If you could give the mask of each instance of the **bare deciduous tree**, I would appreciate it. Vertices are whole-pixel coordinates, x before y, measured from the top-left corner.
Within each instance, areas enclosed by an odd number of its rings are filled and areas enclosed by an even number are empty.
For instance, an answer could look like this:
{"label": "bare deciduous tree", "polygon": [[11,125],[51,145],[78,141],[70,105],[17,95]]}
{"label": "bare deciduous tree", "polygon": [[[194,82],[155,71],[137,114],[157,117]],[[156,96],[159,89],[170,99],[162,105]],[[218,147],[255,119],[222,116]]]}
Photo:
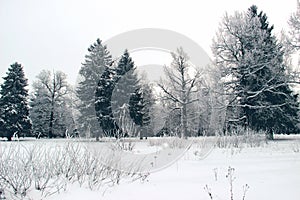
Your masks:
{"label": "bare deciduous tree", "polygon": [[291,29],[289,33],[290,33],[289,43],[291,46],[293,48],[298,51],[299,49],[300,51],[300,3],[298,0],[297,2],[297,11],[292,14],[288,22],[290,26]]}
{"label": "bare deciduous tree", "polygon": [[[70,88],[68,84],[66,78],[67,80],[66,74],[60,71],[55,72],[51,73],[50,71],[43,70],[37,77],[38,80],[34,83],[33,87],[34,87],[36,91],[40,91],[44,92],[41,94],[45,100],[49,105],[48,109],[49,113],[49,116],[47,116],[48,126],[48,137],[50,138],[54,137],[53,128],[54,130],[55,112],[64,104],[69,103],[65,100],[67,100],[67,96],[70,92]],[[61,110],[60,114],[63,114],[67,110],[63,111]],[[36,98],[42,98],[41,96],[37,96]],[[67,105],[64,106],[67,107]]]}
{"label": "bare deciduous tree", "polygon": [[166,79],[161,81],[158,85],[164,93],[164,99],[172,102],[172,110],[180,109],[181,125],[181,137],[187,137],[188,133],[188,105],[190,105],[198,100],[193,93],[197,92],[197,83],[200,79],[201,73],[190,64],[188,55],[183,51],[183,48],[178,48],[176,52],[171,53],[173,60],[170,66],[165,66],[164,68]]}

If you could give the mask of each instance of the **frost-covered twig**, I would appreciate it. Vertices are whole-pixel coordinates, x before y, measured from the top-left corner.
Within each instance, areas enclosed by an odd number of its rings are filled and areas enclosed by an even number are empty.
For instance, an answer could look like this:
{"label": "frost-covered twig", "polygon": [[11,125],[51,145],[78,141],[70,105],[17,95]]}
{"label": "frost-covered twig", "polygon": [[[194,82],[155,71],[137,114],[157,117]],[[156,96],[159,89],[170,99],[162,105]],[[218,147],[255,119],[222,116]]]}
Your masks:
{"label": "frost-covered twig", "polygon": [[208,187],[208,185],[205,185],[204,189],[208,194],[211,200],[213,200],[212,191],[211,193],[211,188]]}
{"label": "frost-covered twig", "polygon": [[[229,186],[230,200],[234,200],[234,194],[233,185],[234,181],[236,178],[234,174],[235,169],[234,168],[229,166],[227,172],[226,176],[225,176],[228,180]],[[211,200],[213,200],[213,195],[211,191],[211,188],[207,185],[205,185],[204,190],[206,191],[209,196]],[[242,200],[245,200],[247,191],[248,191],[249,187],[250,188],[247,183],[246,185],[243,186],[243,193]],[[214,168],[215,173],[216,171],[216,169],[218,168]]]}
{"label": "frost-covered twig", "polygon": [[248,184],[247,184],[243,186],[243,196],[242,200],[245,200],[246,194],[250,187],[249,188]]}
{"label": "frost-covered twig", "polygon": [[[13,197],[22,199],[27,196],[29,190],[35,190],[40,191],[42,198],[59,192],[66,189],[67,184],[77,183],[81,186],[85,185],[92,189],[99,189],[101,186],[110,184],[111,185],[119,184],[123,177],[130,177],[134,179],[141,176],[138,174],[139,168],[137,163],[127,165],[130,169],[125,172],[113,168],[113,166],[118,166],[120,161],[113,153],[104,159],[108,159],[106,163],[111,163],[111,166],[104,165],[100,157],[92,152],[88,150],[87,146],[83,145],[80,142],[71,140],[71,141],[54,145],[53,143],[41,144],[28,144],[24,145],[20,143],[12,143],[1,151],[0,160],[0,189],[3,189]],[[3,196],[4,191],[0,194]]]}
{"label": "frost-covered twig", "polygon": [[236,178],[234,175],[234,171],[235,169],[229,166],[228,171],[226,177],[229,181],[230,187],[230,198],[231,200],[235,199],[233,197],[233,183]]}

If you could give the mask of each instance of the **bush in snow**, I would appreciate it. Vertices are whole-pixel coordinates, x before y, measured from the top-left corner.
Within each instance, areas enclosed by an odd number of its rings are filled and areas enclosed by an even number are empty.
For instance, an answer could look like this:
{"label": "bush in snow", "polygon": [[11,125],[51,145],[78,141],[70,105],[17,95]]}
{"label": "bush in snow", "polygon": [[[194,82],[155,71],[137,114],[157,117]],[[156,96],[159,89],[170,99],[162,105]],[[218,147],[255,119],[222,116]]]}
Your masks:
{"label": "bush in snow", "polygon": [[216,145],[221,148],[228,148],[230,147],[239,148],[244,146],[257,147],[261,146],[265,141],[266,143],[266,132],[262,131],[257,132],[250,129],[245,129],[241,127],[237,127],[236,129],[225,135],[221,135],[218,137]]}
{"label": "bush in snow", "polygon": [[67,189],[67,184],[77,183],[81,186],[87,187],[91,189],[98,189],[105,185],[111,185],[118,184],[122,178],[127,177],[138,179],[144,176],[138,172],[134,170],[123,172],[113,168],[111,166],[118,165],[118,159],[111,155],[106,158],[111,160],[105,162],[113,164],[109,166],[104,164],[99,156],[88,150],[86,146],[79,142],[71,141],[72,142],[54,144],[54,143],[33,143],[26,144],[16,143],[8,144],[1,149],[2,153],[0,156],[0,187],[6,195],[6,199],[9,196],[13,198],[23,198],[28,197],[28,193],[34,191],[40,194],[42,198]]}
{"label": "bush in snow", "polygon": [[[233,188],[233,184],[236,178],[235,173],[234,175],[235,170],[236,169],[229,166],[227,171],[226,176],[225,176],[228,181],[229,185],[229,192],[230,200],[234,200],[235,199],[234,196],[235,196]],[[204,189],[207,193],[210,199],[211,200],[215,199],[215,195],[213,193],[211,188],[207,185],[205,185]],[[242,200],[245,200],[246,196],[246,194],[249,189],[250,188],[248,184],[245,184],[243,187]]]}

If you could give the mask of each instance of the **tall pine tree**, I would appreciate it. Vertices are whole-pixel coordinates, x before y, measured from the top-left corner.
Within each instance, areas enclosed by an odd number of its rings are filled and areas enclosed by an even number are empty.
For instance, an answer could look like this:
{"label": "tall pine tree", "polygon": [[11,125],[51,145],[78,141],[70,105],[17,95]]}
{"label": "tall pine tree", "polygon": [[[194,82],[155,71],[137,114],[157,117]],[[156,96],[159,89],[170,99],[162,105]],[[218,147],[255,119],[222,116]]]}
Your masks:
{"label": "tall pine tree", "polygon": [[216,59],[216,63],[222,71],[223,77],[223,83],[228,95],[228,112],[235,113],[230,115],[236,118],[231,120],[241,125],[256,130],[263,130],[267,132],[270,139],[273,139],[273,133],[288,133],[292,131],[296,131],[296,124],[299,122],[297,114],[298,110],[297,95],[294,95],[288,84],[289,78],[286,74],[286,67],[283,61],[283,51],[281,45],[272,34],[273,26],[269,25],[266,14],[262,12],[258,12],[256,6],[251,6],[246,13],[237,13],[233,16],[226,15],[219,33],[217,35],[217,39],[213,45],[213,49]]}
{"label": "tall pine tree", "polygon": [[[95,106],[98,119],[103,131],[107,136],[111,136],[118,137],[123,135],[123,131],[118,124],[118,111],[124,104],[128,107],[129,98],[132,93],[134,93],[134,89],[138,87],[137,85],[138,81],[137,76],[134,72],[134,63],[127,50],[125,50],[118,63],[114,66],[107,67],[101,77],[96,91],[96,102]],[[112,113],[114,109],[115,113]]]}
{"label": "tall pine tree", "polygon": [[89,134],[93,137],[99,138],[100,134],[100,127],[97,120],[95,108],[95,94],[97,86],[102,74],[106,68],[112,64],[112,59],[110,54],[105,45],[103,45],[101,40],[97,39],[95,43],[88,48],[88,55],[85,56],[85,61],[82,66],[79,72],[80,76],[80,81],[76,89],[77,95],[80,101],[78,106],[79,112],[79,117],[76,121],[80,122],[78,127],[80,132],[83,133],[89,132]]}
{"label": "tall pine tree", "polygon": [[109,67],[106,67],[99,80],[95,95],[95,105],[96,115],[101,128],[106,137],[107,136],[116,137],[118,134],[119,128],[115,120],[114,119],[111,104],[111,98],[115,83],[114,80],[114,74],[115,76],[113,69]]}
{"label": "tall pine tree", "polygon": [[10,141],[14,135],[23,136],[29,136],[31,133],[31,122],[29,116],[29,109],[27,100],[28,96],[28,91],[26,88],[28,84],[21,64],[15,63],[10,66],[8,70],[6,77],[2,78],[5,80],[1,86],[0,95],[0,136],[5,137]]}
{"label": "tall pine tree", "polygon": [[153,128],[154,127],[150,127],[151,121],[151,109],[153,108],[154,102],[154,98],[151,90],[149,86],[145,84],[143,84],[143,86],[135,90],[135,92],[130,96],[129,107],[129,112],[130,116],[134,122],[134,123],[140,127],[140,137],[154,135]]}
{"label": "tall pine tree", "polygon": [[[257,20],[251,24],[258,24],[254,27],[259,30],[252,35],[251,40],[247,40],[244,45],[245,55],[246,55],[244,60],[247,72],[245,73],[242,65],[241,64],[242,74],[239,84],[246,91],[245,95],[241,97],[242,101],[242,111],[246,118],[250,128],[258,130],[264,130],[268,132],[268,136],[271,140],[273,137],[273,133],[288,133],[298,131],[296,126],[299,121],[297,112],[299,106],[297,100],[297,95],[294,95],[288,84],[288,77],[286,74],[286,67],[283,61],[283,51],[281,46],[272,34],[273,26],[269,26],[266,15],[262,12],[258,12],[256,6],[251,6],[248,11],[247,16],[251,22]],[[261,38],[259,38],[259,34],[263,34]]]}
{"label": "tall pine tree", "polygon": [[[115,69],[116,70],[116,74],[120,74],[116,83],[112,96],[112,106],[114,113],[114,117],[119,125],[120,125],[125,122],[123,122],[124,117],[126,118],[130,118],[130,116],[129,115],[124,113],[124,109],[128,111],[130,98],[135,92],[136,90],[140,88],[140,81],[138,77],[134,63],[127,50],[125,50],[124,54],[123,54],[118,63],[118,64]],[[123,74],[123,70],[127,71],[125,74]],[[134,134],[132,133],[125,133],[129,135]],[[128,132],[127,130],[123,130],[123,131]],[[128,72],[126,69],[130,69]]]}

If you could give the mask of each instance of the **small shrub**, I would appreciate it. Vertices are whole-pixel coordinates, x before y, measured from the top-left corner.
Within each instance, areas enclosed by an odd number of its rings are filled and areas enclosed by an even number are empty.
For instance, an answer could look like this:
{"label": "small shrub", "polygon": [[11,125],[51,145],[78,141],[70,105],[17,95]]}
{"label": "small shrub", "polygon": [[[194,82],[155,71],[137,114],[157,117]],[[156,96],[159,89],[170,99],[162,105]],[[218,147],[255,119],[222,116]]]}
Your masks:
{"label": "small shrub", "polygon": [[121,139],[117,140],[114,144],[113,142],[111,146],[113,150],[119,150],[126,151],[130,151],[130,152],[134,150],[135,146],[135,143],[129,140],[130,141],[127,141],[123,139]]}
{"label": "small shrub", "polygon": [[[24,199],[28,194],[29,189],[39,191],[42,197],[45,197],[59,192],[66,189],[68,183],[79,183],[80,186],[86,185],[91,189],[97,189],[106,184],[118,184],[122,178],[130,176],[133,178],[140,177],[138,173],[138,166],[134,166],[131,171],[124,172],[113,168],[111,166],[118,166],[119,162],[118,158],[113,156],[114,152],[110,155],[106,155],[106,159],[111,159],[105,163],[112,163],[110,167],[101,162],[100,157],[88,150],[86,146],[79,142],[74,140],[69,140],[66,142],[57,144],[41,143],[30,144],[26,146],[19,142],[11,144],[3,148],[0,146],[1,150],[0,161],[0,199],[7,198],[7,194],[14,198]],[[127,147],[132,150],[133,145]],[[6,195],[4,198],[4,191]]]}
{"label": "small shrub", "polygon": [[[227,171],[226,176],[225,176],[228,181],[229,184],[229,188],[230,200],[234,200],[235,199],[234,196],[235,196],[233,190],[234,182],[236,178],[235,174],[235,169],[229,166]],[[211,200],[215,199],[214,198],[214,196],[212,192],[210,187],[207,185],[205,185],[204,189],[205,191],[208,195],[210,199]],[[243,193],[242,200],[245,200],[247,191],[248,191],[250,187],[247,185],[249,184],[245,184],[243,187]],[[215,171],[216,167],[214,170]],[[216,178],[215,179],[216,181]]]}
{"label": "small shrub", "polygon": [[232,147],[234,148],[251,147],[259,147],[264,143],[266,142],[265,132],[261,131],[257,132],[250,129],[249,129],[242,131],[239,129],[226,134],[227,135],[220,135],[216,144],[218,148],[228,148]]}

